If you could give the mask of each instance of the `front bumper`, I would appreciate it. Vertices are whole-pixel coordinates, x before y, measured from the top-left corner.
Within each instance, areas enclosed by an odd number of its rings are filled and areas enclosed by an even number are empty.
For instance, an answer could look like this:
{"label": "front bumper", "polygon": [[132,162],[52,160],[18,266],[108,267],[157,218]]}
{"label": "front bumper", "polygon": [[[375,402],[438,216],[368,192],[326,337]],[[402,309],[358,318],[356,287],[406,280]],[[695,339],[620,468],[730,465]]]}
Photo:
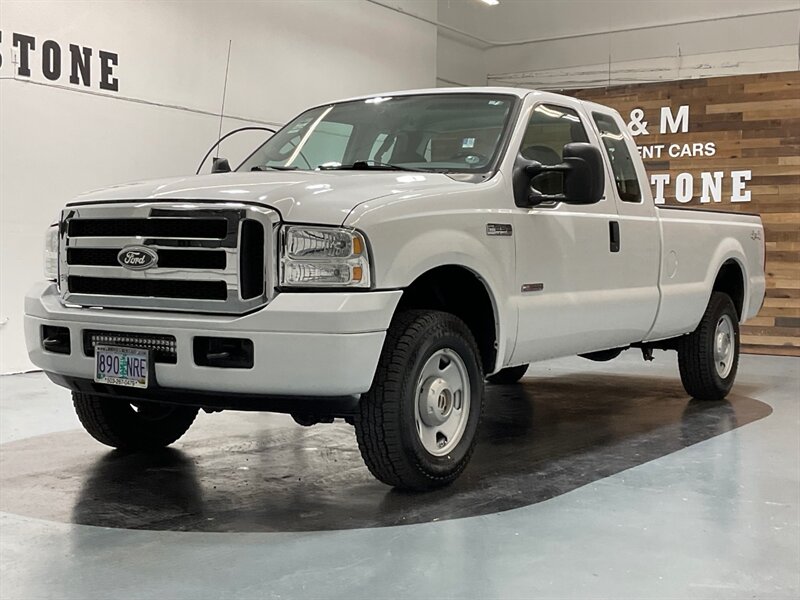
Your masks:
{"label": "front bumper", "polygon": [[[278,396],[338,397],[361,394],[370,388],[386,333],[402,291],[388,291],[345,293],[282,293],[261,310],[245,316],[206,315],[110,309],[77,308],[63,305],[54,283],[40,283],[27,294],[25,304],[25,336],[30,360],[60,383],[74,379],[93,380],[95,360],[83,352],[83,330],[103,330],[122,333],[169,334],[176,337],[178,361],[174,364],[155,363],[155,380],[160,388],[209,393]],[[197,336],[248,338],[254,343],[254,366],[249,369],[234,369],[200,366],[193,361],[193,339]],[[70,331],[70,355],[43,350],[41,336],[42,325],[67,327]]]}

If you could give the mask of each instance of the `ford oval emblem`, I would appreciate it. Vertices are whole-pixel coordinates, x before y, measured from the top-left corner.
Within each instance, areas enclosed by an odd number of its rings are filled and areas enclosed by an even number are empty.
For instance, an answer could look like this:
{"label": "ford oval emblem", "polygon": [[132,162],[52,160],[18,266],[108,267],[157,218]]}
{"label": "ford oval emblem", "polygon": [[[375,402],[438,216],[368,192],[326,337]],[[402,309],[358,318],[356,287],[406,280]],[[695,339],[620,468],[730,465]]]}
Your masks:
{"label": "ford oval emblem", "polygon": [[157,266],[158,258],[157,252],[153,249],[143,246],[128,246],[119,251],[117,258],[118,263],[124,268],[137,271],[150,269]]}

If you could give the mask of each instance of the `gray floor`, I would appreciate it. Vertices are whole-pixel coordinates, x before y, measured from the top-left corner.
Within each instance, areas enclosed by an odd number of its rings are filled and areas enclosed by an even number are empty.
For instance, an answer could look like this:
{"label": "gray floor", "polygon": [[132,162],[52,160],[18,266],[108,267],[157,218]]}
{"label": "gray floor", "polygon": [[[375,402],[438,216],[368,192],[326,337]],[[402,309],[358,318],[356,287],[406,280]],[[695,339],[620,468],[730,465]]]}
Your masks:
{"label": "gray floor", "polygon": [[[0,483],[0,598],[481,598],[796,598],[800,596],[800,359],[744,356],[729,410],[690,410],[679,389],[673,355],[659,354],[655,363],[644,364],[632,351],[612,363],[598,364],[576,358],[543,363],[528,370],[522,393],[535,409],[514,418],[548,421],[544,446],[529,443],[542,429],[522,429],[503,444],[503,452],[532,451],[537,462],[550,446],[560,454],[540,483],[545,489],[551,479],[574,482],[542,495],[525,495],[537,469],[503,468],[494,433],[478,445],[475,466],[439,501],[394,496],[355,466],[355,442],[342,424],[295,430],[286,416],[234,414],[200,415],[200,423],[178,445],[177,478],[193,474],[194,499],[208,524],[182,518],[184,495],[174,508],[163,503],[157,508],[174,516],[158,523],[134,512],[153,508],[123,494],[154,493],[141,477],[129,481],[132,465],[106,461],[111,454],[83,437],[65,391],[53,387],[40,373],[0,378]],[[278,479],[255,478],[247,466],[214,468],[222,458],[202,451],[214,432],[234,431],[242,435],[257,430],[276,433],[270,446],[245,449],[242,461],[275,451],[285,472],[292,457],[317,479],[292,490],[304,490],[292,512]],[[340,511],[359,517],[340,530],[322,511],[306,512],[307,494],[339,485],[333,464],[350,473],[352,492],[333,497]],[[127,516],[123,526],[77,525],[69,521],[103,523],[101,513]],[[463,519],[446,507],[484,503]],[[401,522],[404,511],[421,522],[386,527],[385,514]],[[644,421],[653,414],[647,427],[625,428],[630,419]],[[496,406],[518,392],[494,392]],[[497,500],[514,496],[517,486],[522,501],[507,505]],[[240,490],[254,482],[263,486],[257,495]],[[105,464],[89,476],[80,464]],[[580,434],[587,443],[555,444]],[[224,454],[243,451],[239,437]],[[229,515],[245,510],[253,517],[233,520]],[[269,507],[281,505],[282,517],[269,516]],[[268,507],[262,514],[252,509],[254,500]],[[586,408],[600,394],[603,408]],[[302,519],[326,527],[300,527]],[[572,395],[579,409],[564,408]],[[500,432],[503,421],[496,421],[489,428]],[[326,457],[320,464],[305,455]],[[228,518],[220,528],[210,521]],[[619,407],[616,421],[607,412]]]}

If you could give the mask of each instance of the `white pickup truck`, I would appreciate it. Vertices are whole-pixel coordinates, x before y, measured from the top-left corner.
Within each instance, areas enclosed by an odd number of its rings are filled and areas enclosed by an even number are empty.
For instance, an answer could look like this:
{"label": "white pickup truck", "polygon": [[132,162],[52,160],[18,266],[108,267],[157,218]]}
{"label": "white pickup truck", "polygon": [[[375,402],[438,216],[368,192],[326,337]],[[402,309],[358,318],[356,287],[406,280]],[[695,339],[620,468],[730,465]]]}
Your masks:
{"label": "white pickup truck", "polygon": [[757,216],[656,207],[635,144],[615,110],[560,95],[522,89],[466,88],[407,91],[325,104],[302,113],[262,145],[232,173],[224,160],[216,161],[214,174],[129,184],[89,193],[69,202],[47,234],[44,281],[26,297],[26,339],[31,360],[55,382],[72,390],[76,412],[87,431],[104,445],[146,451],[173,443],[189,428],[200,408],[288,412],[303,426],[343,418],[354,425],[359,447],[370,472],[388,485],[424,490],[453,482],[469,462],[482,412],[484,383],[516,383],[532,361],[577,354],[593,360],[610,360],[626,349],[676,350],[684,388],[698,400],[720,400],[730,391],[736,374],[739,348],[738,324],[758,313],[765,293],[763,228]]}

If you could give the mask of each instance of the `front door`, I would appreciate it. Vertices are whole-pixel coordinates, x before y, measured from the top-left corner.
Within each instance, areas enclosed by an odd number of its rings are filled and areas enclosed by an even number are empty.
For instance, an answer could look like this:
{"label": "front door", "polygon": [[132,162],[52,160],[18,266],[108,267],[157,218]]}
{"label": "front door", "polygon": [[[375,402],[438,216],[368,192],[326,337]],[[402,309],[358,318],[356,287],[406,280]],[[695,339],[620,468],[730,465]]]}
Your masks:
{"label": "front door", "polygon": [[[519,316],[517,341],[512,360],[518,363],[611,348],[640,340],[641,324],[631,322],[626,271],[629,267],[614,246],[614,230],[619,224],[615,195],[610,193],[613,183],[607,175],[606,194],[601,201],[593,205],[544,204],[528,209],[522,208],[515,210],[514,223],[517,256],[516,282]],[[527,130],[519,151],[526,158],[549,164],[561,164],[564,145],[571,142],[599,142],[595,133],[586,123],[587,116],[567,107],[550,104],[538,104],[531,109]],[[560,193],[562,189],[561,175],[546,173],[534,178],[532,185],[544,194]]]}

